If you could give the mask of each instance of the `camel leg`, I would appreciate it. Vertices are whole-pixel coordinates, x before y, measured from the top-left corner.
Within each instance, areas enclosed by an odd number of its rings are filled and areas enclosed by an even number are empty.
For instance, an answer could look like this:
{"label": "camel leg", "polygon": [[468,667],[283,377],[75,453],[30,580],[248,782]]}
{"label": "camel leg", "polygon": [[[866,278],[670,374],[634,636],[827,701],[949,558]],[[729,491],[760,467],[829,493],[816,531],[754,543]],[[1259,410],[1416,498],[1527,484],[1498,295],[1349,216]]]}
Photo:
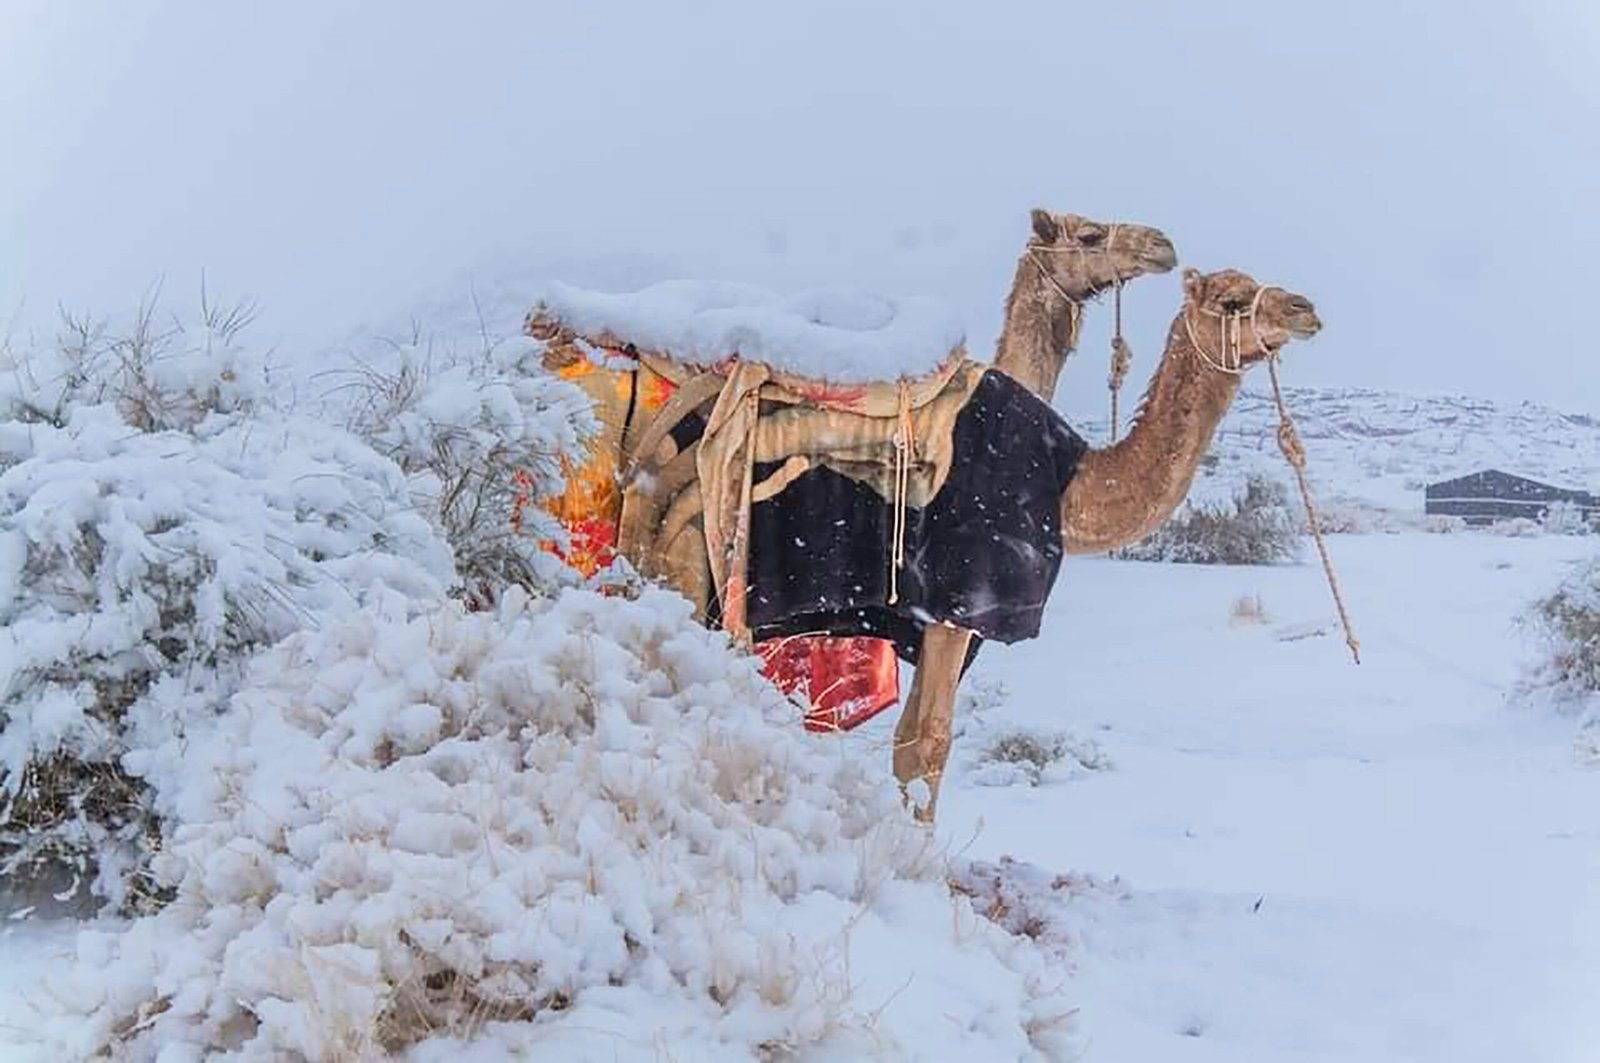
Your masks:
{"label": "camel leg", "polygon": [[956,693],[972,635],[972,630],[939,624],[930,626],[925,630],[911,692],[896,729],[893,757],[894,770],[903,790],[908,790],[913,781],[923,779],[929,790],[926,804],[917,808],[915,814],[920,822],[932,824],[936,798],[949,753]]}

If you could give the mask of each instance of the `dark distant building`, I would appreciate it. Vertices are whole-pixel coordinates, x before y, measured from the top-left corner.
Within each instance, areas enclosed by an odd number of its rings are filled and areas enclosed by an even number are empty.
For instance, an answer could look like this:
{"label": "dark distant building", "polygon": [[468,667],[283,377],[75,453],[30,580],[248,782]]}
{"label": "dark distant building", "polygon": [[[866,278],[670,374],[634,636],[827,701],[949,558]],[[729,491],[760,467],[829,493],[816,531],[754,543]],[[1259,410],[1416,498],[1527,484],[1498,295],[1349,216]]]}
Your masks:
{"label": "dark distant building", "polygon": [[1425,513],[1460,516],[1470,525],[1487,525],[1496,521],[1520,517],[1541,520],[1555,502],[1569,502],[1579,507],[1584,518],[1592,522],[1600,520],[1600,497],[1588,492],[1557,487],[1494,469],[1489,469],[1462,477],[1430,485],[1425,488]]}

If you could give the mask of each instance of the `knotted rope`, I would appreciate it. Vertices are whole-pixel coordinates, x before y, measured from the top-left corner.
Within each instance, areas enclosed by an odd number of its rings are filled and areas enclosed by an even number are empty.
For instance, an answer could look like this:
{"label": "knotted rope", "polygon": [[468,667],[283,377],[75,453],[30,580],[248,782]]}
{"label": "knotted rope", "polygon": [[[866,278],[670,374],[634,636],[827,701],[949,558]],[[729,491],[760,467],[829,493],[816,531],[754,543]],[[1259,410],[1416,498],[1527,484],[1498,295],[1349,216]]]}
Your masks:
{"label": "knotted rope", "polygon": [[1111,358],[1108,380],[1111,401],[1110,436],[1112,443],[1118,438],[1120,417],[1120,389],[1131,367],[1132,352],[1123,335],[1122,322],[1122,291],[1125,281],[1119,274],[1110,253],[1114,245],[1119,227],[1113,223],[1108,229],[1104,240],[1092,249],[1077,240],[1066,246],[1031,243],[1027,246],[1027,254],[1045,281],[1067,303],[1069,318],[1069,350],[1076,345],[1081,326],[1082,300],[1069,294],[1041,259],[1039,253],[1076,254],[1081,268],[1088,277],[1088,261],[1091,253],[1102,256],[1111,270],[1114,301],[1114,333],[1111,343]]}
{"label": "knotted rope", "polygon": [[[1268,285],[1258,288],[1248,309],[1228,312],[1212,311],[1190,303],[1184,314],[1184,324],[1189,340],[1202,360],[1213,369],[1236,376],[1243,371],[1243,325],[1248,320],[1259,352],[1266,360],[1279,422],[1276,434],[1279,448],[1294,473],[1312,534],[1345,638],[1346,644],[1355,663],[1360,664],[1360,643],[1355,635],[1315,508],[1307,474],[1307,454],[1283,397],[1278,372],[1279,351],[1266,346],[1256,322],[1257,313],[1264,293],[1276,287]],[[1195,330],[1190,310],[1219,319],[1219,350],[1216,358],[1206,351]]]}
{"label": "knotted rope", "polygon": [[1124,340],[1122,328],[1122,288],[1124,283],[1119,277],[1114,284],[1114,333],[1111,343],[1111,359],[1108,380],[1110,395],[1110,441],[1114,443],[1118,440],[1120,415],[1119,409],[1120,389],[1132,365],[1132,350]]}

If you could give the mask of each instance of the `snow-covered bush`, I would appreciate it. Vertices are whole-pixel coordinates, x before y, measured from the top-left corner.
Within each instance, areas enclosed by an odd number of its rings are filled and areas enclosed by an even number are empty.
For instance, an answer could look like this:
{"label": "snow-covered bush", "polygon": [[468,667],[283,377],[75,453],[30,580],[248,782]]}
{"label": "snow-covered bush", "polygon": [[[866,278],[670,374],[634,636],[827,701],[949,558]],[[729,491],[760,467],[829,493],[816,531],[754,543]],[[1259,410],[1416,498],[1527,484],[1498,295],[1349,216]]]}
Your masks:
{"label": "snow-covered bush", "polygon": [[1549,595],[1538,600],[1523,616],[1523,624],[1540,638],[1549,652],[1539,668],[1539,675],[1546,686],[1580,699],[1600,691],[1600,559],[1580,567]]}
{"label": "snow-covered bush", "polygon": [[1253,626],[1268,623],[1269,614],[1260,593],[1247,595],[1240,595],[1231,602],[1228,610],[1229,622],[1231,626]]}
{"label": "snow-covered bush", "polygon": [[996,863],[972,861],[958,863],[953,867],[952,889],[969,898],[975,909],[1013,934],[1033,940],[1054,954],[1065,956],[1080,935],[1075,932],[1073,909],[1087,903],[1125,900],[1131,894],[1119,878],[1104,879],[1084,874],[1058,874],[1005,855]]}
{"label": "snow-covered bush", "polygon": [[1544,533],[1544,529],[1540,522],[1527,517],[1513,517],[1515,518],[1499,519],[1494,521],[1487,527],[1490,533],[1506,537],[1536,537]]}
{"label": "snow-covered bush", "polygon": [[1209,564],[1269,564],[1296,557],[1300,541],[1300,524],[1289,507],[1287,489],[1279,482],[1252,475],[1229,503],[1189,503],[1144,540],[1120,550],[1118,555],[1132,560]]}
{"label": "snow-covered bush", "polygon": [[1354,498],[1344,497],[1335,497],[1318,502],[1316,514],[1319,529],[1325,534],[1368,534],[1391,533],[1398,530],[1397,522],[1389,511]]}
{"label": "snow-covered bush", "polygon": [[1538,600],[1522,618],[1523,625],[1539,640],[1543,654],[1523,678],[1522,693],[1541,692],[1550,695],[1559,708],[1585,715],[1586,727],[1600,730],[1600,559],[1582,565],[1550,594]]}
{"label": "snow-covered bush", "polygon": [[352,429],[405,470],[417,508],[427,514],[452,547],[466,600],[486,606],[507,586],[549,590],[571,574],[540,542],[561,542],[565,530],[533,502],[561,489],[563,457],[580,454],[583,443],[598,428],[588,398],[575,387],[548,374],[538,362],[543,346],[524,337],[486,338],[476,350],[462,354],[443,341],[435,343],[416,329],[406,342],[390,342],[372,360],[351,371],[349,422]]}
{"label": "snow-covered bush", "polygon": [[1422,531],[1434,534],[1454,534],[1467,530],[1468,526],[1464,518],[1456,515],[1442,514],[1427,514],[1422,519],[1420,526]]}
{"label": "snow-covered bush", "polygon": [[1552,503],[1546,510],[1540,520],[1543,530],[1550,534],[1573,535],[1583,535],[1590,534],[1595,530],[1583,507],[1573,501],[1559,500]]}
{"label": "snow-covered bush", "polygon": [[1020,782],[1036,786],[1050,778],[1109,769],[1112,763],[1097,743],[1090,739],[1081,739],[1062,731],[1017,728],[1005,731],[993,737],[979,755],[970,778],[980,785],[1004,786]]}
{"label": "snow-covered bush", "polygon": [[55,347],[19,353],[7,347],[0,358],[0,402],[5,418],[62,425],[73,409],[86,406],[112,405],[127,425],[141,431],[190,430],[210,415],[248,412],[268,398],[272,389],[266,357],[239,342],[256,315],[252,303],[222,305],[212,302],[202,289],[199,321],[162,323],[154,296],[142,302],[129,320],[116,327],[108,320],[64,313]]}
{"label": "snow-covered bush", "polygon": [[268,407],[268,368],[237,341],[247,313],[207,311],[201,326],[158,329],[148,307],[123,331],[71,319],[59,347],[13,357],[0,376],[0,869],[12,894],[38,874],[64,902],[83,887],[119,906],[148,899],[143,866],[158,842],[159,800],[144,783],[155,747],[171,746],[236,690],[247,656],[299,628],[359,607],[374,589],[389,588],[419,606],[437,600],[452,579],[449,550],[412,508],[401,470],[347,432]]}
{"label": "snow-covered bush", "polygon": [[256,660],[247,687],[160,775],[180,822],[155,867],[176,901],[120,931],[81,936],[78,968],[48,989],[60,1012],[48,1031],[58,1058],[194,1059],[218,1051],[239,1059],[610,1060],[1065,1058],[1071,1048],[1066,1007],[1038,948],[991,925],[947,890],[947,866],[908,817],[879,750],[805,736],[793,708],[723,636],[696,626],[682,597],[648,589],[637,601],[578,590],[533,600],[513,588],[492,611],[469,612],[457,603],[409,620],[401,603],[371,608],[321,632],[297,634]]}

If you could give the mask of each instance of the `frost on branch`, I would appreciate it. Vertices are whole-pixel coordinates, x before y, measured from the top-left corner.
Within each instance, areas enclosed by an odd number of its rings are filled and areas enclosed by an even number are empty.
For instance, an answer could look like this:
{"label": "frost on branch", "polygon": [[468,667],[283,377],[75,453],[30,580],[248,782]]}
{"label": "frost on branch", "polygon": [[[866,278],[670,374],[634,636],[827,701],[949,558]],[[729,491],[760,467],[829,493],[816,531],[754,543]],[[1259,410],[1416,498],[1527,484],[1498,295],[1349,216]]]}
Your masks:
{"label": "frost on branch", "polygon": [[943,863],[906,814],[881,756],[806,736],[791,707],[723,637],[695,626],[683,598],[649,589],[636,601],[576,591],[536,601],[512,590],[494,612],[467,612],[457,604],[409,621],[398,605],[366,610],[323,632],[297,634],[256,660],[247,685],[157,781],[180,823],[156,865],[175,902],[118,933],[83,935],[79,969],[51,988],[66,1012],[51,1028],[57,1054],[78,1059],[113,1047],[135,1060],[166,1053],[232,1051],[241,1059],[503,1059],[514,1053],[575,1060],[654,1059],[738,1060],[792,1058],[1064,1058],[1066,1008],[1034,944],[1005,934],[948,894]]}

